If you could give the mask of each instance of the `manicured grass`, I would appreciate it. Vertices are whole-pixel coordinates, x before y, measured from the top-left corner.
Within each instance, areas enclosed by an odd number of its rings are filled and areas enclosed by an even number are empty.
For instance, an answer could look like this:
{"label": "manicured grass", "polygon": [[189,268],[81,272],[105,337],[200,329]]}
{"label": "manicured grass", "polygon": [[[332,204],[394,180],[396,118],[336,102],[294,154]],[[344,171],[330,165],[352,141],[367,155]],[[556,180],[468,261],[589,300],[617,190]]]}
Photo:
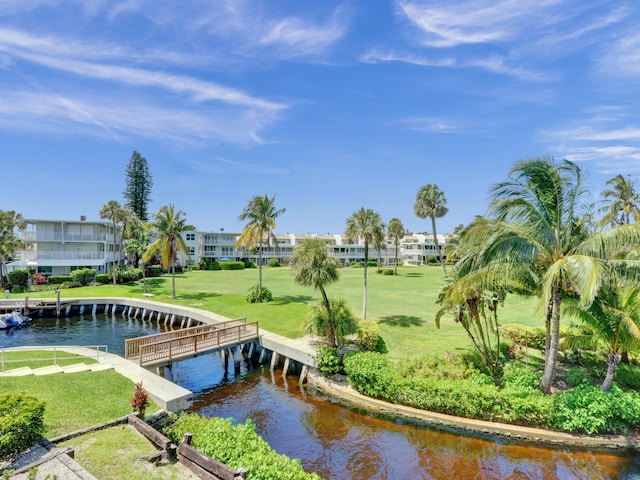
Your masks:
{"label": "manicured grass", "polygon": [[[259,272],[255,269],[236,271],[190,271],[176,276],[177,299],[171,299],[171,279],[170,275],[149,279],[148,291],[154,295],[153,300],[204,309],[232,318],[245,317],[250,321],[259,321],[261,328],[292,338],[302,336],[304,320],[310,305],[320,301],[320,295],[315,289],[294,284],[288,267],[264,267],[263,272],[263,285],[273,291],[274,301],[263,304],[248,304],[245,299],[246,291],[257,282]],[[399,267],[397,277],[376,274],[376,268],[369,268],[367,318],[378,321],[392,358],[398,359],[404,356],[427,353],[441,354],[463,350],[469,348],[469,341],[463,329],[449,317],[444,317],[439,330],[434,321],[438,307],[435,302],[443,277],[439,266],[429,267]],[[326,288],[329,295],[344,298],[355,314],[360,316],[362,308],[363,268],[346,268],[340,270],[340,280]],[[537,299],[510,296],[499,312],[500,322],[539,326],[543,324],[542,316],[536,313]],[[61,291],[63,298],[75,297],[116,296],[143,298],[142,283],[130,285],[102,285]],[[30,298],[55,297],[55,292],[30,292]]]}
{"label": "manicured grass", "polygon": [[185,474],[186,467],[175,463],[164,463],[160,466],[156,466],[147,460],[158,452],[151,443],[130,426],[125,424],[112,427],[89,433],[58,444],[59,448],[73,447],[76,461],[97,478],[102,479],[142,480],[151,479],[178,480],[186,477],[195,478]]}
{"label": "manicured grass", "polygon": [[[0,389],[3,393],[24,392],[45,402],[45,437],[51,438],[126,415],[133,412],[129,403],[132,398],[135,386],[133,382],[112,370],[94,372],[85,372],[19,377],[0,377]],[[160,407],[151,400],[151,405],[147,408],[147,412],[159,411]]]}
{"label": "manicured grass", "polygon": [[89,358],[60,350],[55,351],[55,359],[53,350],[33,350],[17,351],[4,351],[2,355],[3,359],[4,371],[18,368],[28,366],[33,369],[50,366],[56,364],[60,366],[66,366],[80,363],[91,364],[97,363],[95,359]]}

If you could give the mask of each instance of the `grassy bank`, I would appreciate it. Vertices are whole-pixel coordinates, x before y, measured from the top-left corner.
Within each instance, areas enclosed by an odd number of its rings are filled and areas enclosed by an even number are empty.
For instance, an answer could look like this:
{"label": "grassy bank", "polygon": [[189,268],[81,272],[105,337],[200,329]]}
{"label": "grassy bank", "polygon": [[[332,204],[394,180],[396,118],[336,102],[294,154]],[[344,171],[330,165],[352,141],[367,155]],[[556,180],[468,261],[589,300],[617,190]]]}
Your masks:
{"label": "grassy bank", "polygon": [[[294,284],[288,268],[284,267],[263,268],[263,284],[273,292],[274,301],[263,304],[248,304],[245,299],[246,291],[257,282],[258,272],[254,269],[235,271],[190,271],[176,276],[177,299],[171,299],[171,276],[149,279],[148,291],[153,294],[153,300],[204,309],[232,318],[246,317],[251,321],[259,321],[261,328],[292,338],[302,336],[304,320],[310,305],[321,300],[317,291]],[[468,340],[464,331],[449,318],[444,319],[440,329],[436,328],[434,320],[437,309],[436,298],[442,279],[442,270],[438,267],[399,267],[397,276],[378,275],[375,268],[369,269],[367,318],[378,321],[392,359],[422,353],[443,354],[448,351],[461,351],[468,348]],[[340,281],[328,286],[328,295],[344,298],[355,314],[359,315],[362,308],[363,268],[345,268],[340,271]],[[518,323],[537,326],[542,325],[542,317],[536,314],[536,299],[511,296],[499,313],[501,323]],[[101,285],[60,291],[63,297],[118,296],[144,298],[141,282],[131,285]],[[55,292],[29,292],[29,298],[55,297]],[[11,298],[23,298],[25,294],[15,295]]]}

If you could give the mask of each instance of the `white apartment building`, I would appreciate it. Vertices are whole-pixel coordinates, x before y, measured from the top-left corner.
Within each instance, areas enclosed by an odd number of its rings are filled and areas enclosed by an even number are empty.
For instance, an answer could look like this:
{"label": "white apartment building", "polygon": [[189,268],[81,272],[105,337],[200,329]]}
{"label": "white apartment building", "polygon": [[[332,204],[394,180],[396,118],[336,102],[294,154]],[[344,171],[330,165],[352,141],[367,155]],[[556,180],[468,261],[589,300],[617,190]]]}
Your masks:
{"label": "white apartment building", "polygon": [[78,268],[94,268],[99,273],[107,273],[112,267],[116,258],[121,261],[122,257],[119,250],[120,235],[119,228],[117,232],[117,244],[114,253],[113,238],[113,227],[110,221],[87,221],[85,216],[76,221],[25,219],[26,229],[18,234],[23,243],[23,249],[17,251],[12,262],[7,265],[9,270],[20,269],[28,267],[39,272],[52,275],[67,275],[72,271]]}
{"label": "white apartment building", "polygon": [[[276,236],[279,245],[263,243],[261,256],[257,245],[252,250],[237,249],[235,246],[240,233],[226,233],[222,230],[218,232],[186,232],[182,235],[190,251],[190,259],[182,258],[183,264],[198,264],[201,259],[205,259],[209,261],[238,261],[244,259],[257,263],[261,257],[263,265],[267,265],[270,259],[275,258],[284,263],[292,256],[296,246],[307,238],[322,238],[326,243],[331,255],[339,260],[343,265],[347,266],[354,262],[363,261],[365,256],[364,243],[361,239],[358,243],[347,243],[344,236],[340,234],[327,234],[321,235],[309,234],[299,235],[287,233]],[[398,261],[406,265],[425,265],[429,256],[433,255],[438,257],[438,251],[433,241],[432,235],[426,234],[411,234],[406,236],[399,242],[398,251]],[[379,261],[384,266],[394,266],[396,261],[394,240],[387,238],[384,243],[384,247],[379,250],[369,245],[369,259]],[[446,235],[438,235],[438,241],[442,247],[446,241]]]}

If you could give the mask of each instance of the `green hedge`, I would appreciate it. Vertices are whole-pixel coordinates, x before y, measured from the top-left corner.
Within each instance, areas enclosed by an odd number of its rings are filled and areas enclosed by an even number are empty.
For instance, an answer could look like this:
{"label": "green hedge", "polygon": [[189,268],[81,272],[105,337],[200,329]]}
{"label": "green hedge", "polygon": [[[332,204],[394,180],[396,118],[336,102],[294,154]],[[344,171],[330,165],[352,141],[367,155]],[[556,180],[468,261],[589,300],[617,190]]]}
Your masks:
{"label": "green hedge", "polygon": [[158,266],[149,266],[145,268],[145,273],[146,277],[160,277],[162,273],[162,267]]}
{"label": "green hedge", "polygon": [[19,453],[36,444],[43,435],[45,429],[44,422],[44,416],[45,404],[36,398],[22,393],[16,394],[0,394],[0,459]]}
{"label": "green hedge", "polygon": [[321,480],[317,473],[305,473],[298,460],[292,459],[275,451],[256,433],[254,424],[249,420],[242,424],[234,426],[229,419],[215,418],[204,418],[194,414],[186,414],[178,417],[172,426],[165,428],[164,433],[177,445],[181,440],[183,435],[188,432],[193,434],[192,446],[207,455],[233,468],[242,468],[246,470],[246,480],[269,480],[276,479],[299,480]]}
{"label": "green hedge", "polygon": [[107,284],[111,282],[111,278],[109,274],[96,274],[95,279],[97,283],[103,284]]}
{"label": "green hedge", "polygon": [[14,287],[18,287],[22,288],[27,286],[28,284],[29,275],[26,269],[22,269],[18,270],[15,270],[8,272],[8,280],[10,284]]}
{"label": "green hedge", "polygon": [[63,276],[49,276],[48,280],[50,284],[54,284],[58,285],[72,281],[72,277],[69,275],[65,275]]}
{"label": "green hedge", "polygon": [[223,262],[219,262],[219,263],[221,270],[243,270],[245,267],[245,262],[239,261],[221,261]]}

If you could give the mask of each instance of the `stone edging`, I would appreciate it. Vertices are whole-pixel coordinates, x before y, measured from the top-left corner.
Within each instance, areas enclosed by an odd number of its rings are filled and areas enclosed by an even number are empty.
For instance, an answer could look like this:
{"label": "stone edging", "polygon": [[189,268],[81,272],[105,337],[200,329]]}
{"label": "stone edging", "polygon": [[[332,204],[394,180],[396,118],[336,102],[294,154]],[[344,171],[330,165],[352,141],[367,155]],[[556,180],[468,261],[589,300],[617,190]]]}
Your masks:
{"label": "stone edging", "polygon": [[551,446],[560,446],[581,449],[610,450],[628,449],[640,451],[640,441],[636,435],[621,435],[599,436],[576,435],[541,429],[459,417],[417,409],[412,407],[394,404],[365,396],[359,393],[351,386],[328,379],[316,371],[309,373],[308,379],[309,385],[313,386],[327,394],[354,406],[370,411],[387,415],[415,420],[431,425],[455,431],[463,431],[479,434],[500,436],[523,442]]}

